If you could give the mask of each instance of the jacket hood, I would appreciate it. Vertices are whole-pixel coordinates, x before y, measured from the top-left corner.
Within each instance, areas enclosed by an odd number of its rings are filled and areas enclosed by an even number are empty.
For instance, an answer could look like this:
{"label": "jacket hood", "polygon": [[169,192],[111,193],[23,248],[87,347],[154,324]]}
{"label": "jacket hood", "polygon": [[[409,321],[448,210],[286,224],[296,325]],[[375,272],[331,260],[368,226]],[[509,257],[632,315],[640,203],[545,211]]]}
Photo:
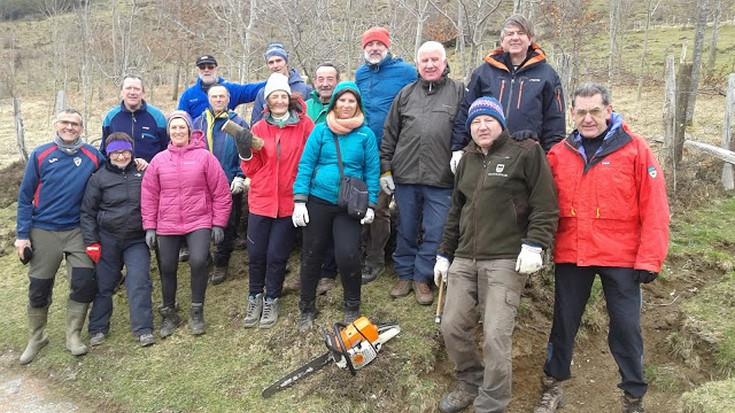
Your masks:
{"label": "jacket hood", "polygon": [[[510,70],[506,64],[507,53],[500,47],[489,53],[483,60],[492,66],[510,72]],[[546,56],[543,50],[535,42],[530,44],[527,54],[527,58],[520,67],[526,67],[541,62],[546,61]]]}
{"label": "jacket hood", "polygon": [[335,104],[335,97],[339,95],[345,91],[350,91],[355,94],[359,101],[361,112],[362,110],[363,115],[366,115],[363,98],[359,89],[355,82],[351,81],[343,81],[338,83],[334,90],[329,102],[328,109],[327,111],[331,111]]}

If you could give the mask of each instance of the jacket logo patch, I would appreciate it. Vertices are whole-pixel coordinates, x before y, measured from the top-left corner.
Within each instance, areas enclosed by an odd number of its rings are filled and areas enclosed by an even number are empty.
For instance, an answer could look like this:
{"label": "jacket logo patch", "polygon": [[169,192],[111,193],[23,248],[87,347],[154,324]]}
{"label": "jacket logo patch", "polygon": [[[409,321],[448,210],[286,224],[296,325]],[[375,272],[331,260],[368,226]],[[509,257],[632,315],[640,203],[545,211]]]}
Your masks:
{"label": "jacket logo patch", "polygon": [[56,162],[60,159],[55,157],[54,158],[50,158],[48,162],[51,164]]}
{"label": "jacket logo patch", "polygon": [[657,171],[655,167],[653,166],[649,166],[648,169],[648,173],[650,177],[655,179],[657,176]]}
{"label": "jacket logo patch", "polygon": [[495,169],[496,173],[502,173],[504,169],[505,165],[503,164],[498,164]]}
{"label": "jacket logo patch", "polygon": [[82,159],[79,157],[75,157],[73,160],[74,164],[78,167],[82,163]]}
{"label": "jacket logo patch", "polygon": [[138,172],[133,175],[136,177],[140,177],[143,175],[139,172]]}
{"label": "jacket logo patch", "polygon": [[150,127],[148,126],[142,126],[142,129],[148,131],[146,130],[150,130]]}

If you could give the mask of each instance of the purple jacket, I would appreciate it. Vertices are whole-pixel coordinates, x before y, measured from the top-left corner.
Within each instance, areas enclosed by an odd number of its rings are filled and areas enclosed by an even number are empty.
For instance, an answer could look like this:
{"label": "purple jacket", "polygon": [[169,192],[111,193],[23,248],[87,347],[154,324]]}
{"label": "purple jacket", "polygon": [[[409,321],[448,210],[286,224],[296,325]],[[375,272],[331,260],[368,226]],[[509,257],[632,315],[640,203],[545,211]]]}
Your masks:
{"label": "purple jacket", "polygon": [[144,230],[155,229],[159,235],[183,235],[199,229],[215,226],[227,227],[232,201],[228,181],[217,158],[205,149],[202,131],[194,131],[187,146],[177,147],[170,143],[167,149],[156,155],[152,160],[146,171],[142,184],[141,209]]}

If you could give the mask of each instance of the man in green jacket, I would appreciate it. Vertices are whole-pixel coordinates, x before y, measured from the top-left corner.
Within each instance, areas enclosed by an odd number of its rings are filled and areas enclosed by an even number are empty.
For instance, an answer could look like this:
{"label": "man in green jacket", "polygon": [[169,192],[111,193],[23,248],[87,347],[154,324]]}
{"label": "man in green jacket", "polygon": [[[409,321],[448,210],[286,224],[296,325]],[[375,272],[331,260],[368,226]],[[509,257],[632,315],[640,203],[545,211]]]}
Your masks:
{"label": "man in green jacket", "polygon": [[[440,401],[439,410],[443,412],[458,412],[472,404],[477,412],[502,412],[511,399],[512,365],[512,334],[521,293],[528,275],[542,269],[542,250],[550,247],[558,222],[559,211],[552,174],[542,147],[532,139],[516,141],[509,135],[500,103],[494,97],[479,97],[469,108],[466,126],[473,138],[457,168],[452,203],[434,268],[434,283],[448,282],[447,299],[441,327],[449,359],[453,362],[459,386]],[[481,318],[485,338],[480,357],[474,331]]]}
{"label": "man in green jacket", "polygon": [[307,107],[307,115],[313,120],[315,124],[321,123],[326,121],[326,116],[329,103],[334,89],[340,80],[340,73],[338,68],[333,64],[329,62],[319,64],[315,71],[314,81],[315,89],[309,94],[310,98],[306,101]]}

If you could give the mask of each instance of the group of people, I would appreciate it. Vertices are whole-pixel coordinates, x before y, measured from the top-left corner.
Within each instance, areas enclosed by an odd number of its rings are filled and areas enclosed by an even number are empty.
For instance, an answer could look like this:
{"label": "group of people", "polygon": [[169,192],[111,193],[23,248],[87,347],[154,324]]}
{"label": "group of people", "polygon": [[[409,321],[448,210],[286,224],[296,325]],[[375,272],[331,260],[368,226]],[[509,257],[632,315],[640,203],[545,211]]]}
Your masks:
{"label": "group of people", "polygon": [[[534,412],[547,413],[565,405],[561,382],[569,378],[574,341],[595,275],[600,275],[610,318],[609,345],[620,370],[623,412],[642,412],[647,384],[643,375],[643,342],[640,328],[641,284],[655,280],[667,252],[669,215],[663,174],[644,138],[633,133],[612,106],[607,88],[595,82],[582,84],[572,93],[570,113],[575,129],[567,136],[564,97],[559,78],[536,43],[531,22],[517,14],[503,22],[499,49],[491,52],[473,73],[468,86],[450,78],[444,45],[429,40],[418,49],[415,67],[390,54],[390,32],[383,27],[371,27],[360,38],[366,62],[355,72],[355,81],[340,81],[340,70],[328,61],[315,68],[313,90],[290,65],[283,44],[269,44],[264,56],[271,73],[266,82],[239,85],[218,77],[216,59],[208,54],[197,59],[198,81],[181,95],[178,109],[167,116],[146,102],[142,78],[128,75],[121,84],[121,103],[105,116],[100,151],[84,142],[82,116],[71,108],[56,115],[54,141],[36,148],[31,154],[19,193],[16,248],[21,259],[29,262],[29,342],[19,361],[29,363],[48,342],[45,330],[56,270],[65,257],[70,275],[66,347],[76,356],[88,352],[80,334],[90,306],[89,323],[90,345],[101,345],[109,333],[113,294],[125,273],[132,331],[142,347],[155,343],[149,267],[153,250],[159,263],[162,293],[160,338],[170,336],[182,324],[176,294],[180,250],[186,244],[191,274],[190,333],[205,333],[204,308],[209,260],[213,260],[212,284],[225,281],[245,193],[248,205],[247,245],[249,283],[244,327],[270,328],[277,323],[287,264],[299,227],[303,236],[300,271],[299,332],[311,330],[318,313],[317,296],[335,285],[338,273],[343,287],[344,322],[353,322],[360,314],[362,286],[385,272],[385,247],[390,235],[390,201],[394,199],[398,210],[396,246],[392,256],[397,280],[388,294],[398,299],[413,292],[419,305],[433,303],[432,284],[447,283],[447,297],[441,329],[459,386],[439,401],[440,412],[458,412],[473,404],[476,412],[502,412],[511,400],[512,340],[516,314],[528,276],[542,269],[544,252],[552,248],[555,266],[555,308],[542,380],[542,395]],[[367,187],[368,209],[356,218],[337,202],[343,177],[360,178]],[[233,111],[239,104],[255,102],[250,125]],[[481,349],[476,345],[475,329],[481,326],[484,334]],[[210,259],[210,240],[217,245]]]}

